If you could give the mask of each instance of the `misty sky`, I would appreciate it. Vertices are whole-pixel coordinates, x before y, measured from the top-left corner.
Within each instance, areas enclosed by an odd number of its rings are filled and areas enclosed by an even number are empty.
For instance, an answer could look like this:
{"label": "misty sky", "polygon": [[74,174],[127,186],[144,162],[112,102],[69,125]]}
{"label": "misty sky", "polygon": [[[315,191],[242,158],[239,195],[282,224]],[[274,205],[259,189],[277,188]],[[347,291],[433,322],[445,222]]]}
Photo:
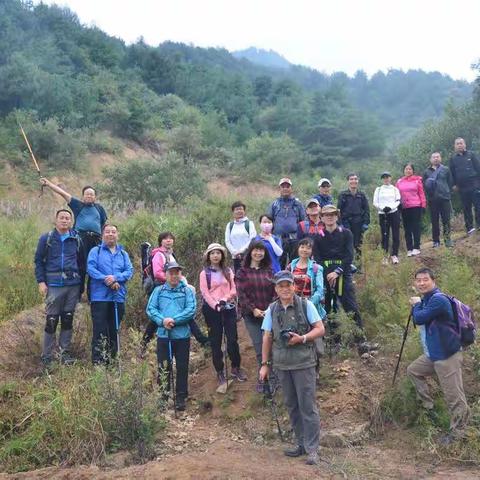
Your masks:
{"label": "misty sky", "polygon": [[361,68],[371,75],[378,70],[420,68],[428,71],[437,70],[457,78],[472,80],[477,76],[470,66],[480,58],[478,26],[480,22],[480,0],[246,0],[240,1],[218,0],[58,0],[43,0],[49,4],[55,3],[70,7],[79,17],[82,23],[94,24],[109,34],[119,37],[130,43],[142,36],[149,45],[156,45],[166,40],[189,43],[199,46],[216,46],[234,50],[254,46],[277,51],[293,63],[306,65],[325,72],[344,71],[350,74]]}

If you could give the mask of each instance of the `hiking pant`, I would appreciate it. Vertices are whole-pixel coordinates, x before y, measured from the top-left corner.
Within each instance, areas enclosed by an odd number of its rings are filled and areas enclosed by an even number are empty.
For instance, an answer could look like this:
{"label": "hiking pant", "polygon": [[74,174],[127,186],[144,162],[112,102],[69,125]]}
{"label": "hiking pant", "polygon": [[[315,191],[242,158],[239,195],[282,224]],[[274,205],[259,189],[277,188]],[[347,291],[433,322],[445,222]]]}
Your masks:
{"label": "hiking pant", "polygon": [[235,273],[241,268],[243,260],[243,256],[239,258],[234,258],[233,261],[234,273]]}
{"label": "hiking pant", "polygon": [[361,254],[361,246],[363,242],[363,231],[362,227],[363,223],[362,221],[356,221],[352,220],[348,222],[348,227],[351,231],[353,236],[353,242],[356,253],[359,257]]}
{"label": "hiking pant", "polygon": [[[146,349],[148,344],[156,334],[158,326],[155,322],[149,321],[145,329],[142,339],[142,347]],[[189,322],[189,326],[192,334],[199,343],[204,344],[208,339],[202,331],[196,322],[194,318]]]}
{"label": "hiking pant", "polygon": [[262,351],[263,333],[261,329],[262,320],[254,317],[253,313],[243,314],[245,325],[251,339],[253,347],[254,348],[258,365],[260,366],[262,359]]}
{"label": "hiking pant", "polygon": [[286,266],[296,257],[297,239],[290,239],[288,235],[286,237],[282,236],[282,244],[283,252],[279,260],[282,271],[286,268]]}
{"label": "hiking pant", "polygon": [[[110,360],[116,357],[118,351],[117,336],[117,331],[115,315],[115,302],[105,301],[91,302],[91,313],[93,329],[91,347],[92,345],[92,363],[97,364],[104,363],[108,364]],[[125,304],[117,302],[117,307],[118,323],[119,327],[125,312]]]}
{"label": "hiking pant", "polygon": [[317,452],[319,447],[320,431],[320,419],[316,401],[316,371],[314,366],[308,368],[296,370],[277,370],[277,374],[282,387],[284,403],[288,411],[292,427],[295,433],[296,439],[298,444],[304,447],[307,453]]}
{"label": "hiking pant", "polygon": [[158,377],[157,380],[158,384],[166,387],[166,392],[170,392],[171,388],[171,377],[172,363],[170,360],[169,344],[171,344],[171,354],[175,361],[176,376],[175,381],[175,393],[177,401],[186,399],[188,395],[188,372],[189,366],[190,338],[169,340],[168,338],[163,338],[157,337],[157,344]]}
{"label": "hiking pant", "polygon": [[410,251],[414,249],[420,249],[421,226],[422,220],[422,207],[413,207],[411,208],[406,208],[402,209],[402,217],[407,251]]}
{"label": "hiking pant", "polygon": [[422,355],[409,365],[407,369],[407,374],[414,384],[417,392],[417,397],[421,400],[424,407],[428,409],[433,409],[434,403],[430,395],[426,377],[433,376],[435,372],[446,400],[450,415],[450,431],[460,433],[462,429],[466,426],[470,413],[463,389],[462,370],[463,356],[460,351],[445,360],[440,360],[434,362],[424,355]]}
{"label": "hiking pant", "polygon": [[[79,231],[78,234],[82,242],[83,256],[85,263],[80,269],[81,283],[81,288],[79,294],[80,298],[83,293],[84,293],[85,289],[85,280],[87,269],[87,265],[88,255],[91,249],[101,243],[101,235],[95,232],[85,231]],[[90,277],[87,277],[87,297],[90,301]]]}
{"label": "hiking pant", "polygon": [[[331,288],[326,278],[326,274],[324,270],[325,300],[325,309],[328,315],[332,309],[332,304],[334,305],[332,310],[336,311],[336,299],[340,300],[343,308],[346,313],[353,312],[353,317],[356,324],[360,329],[363,329],[363,322],[361,317],[356,299],[354,286],[352,281],[352,277],[350,273],[344,274],[337,278],[337,282],[334,289]],[[363,337],[358,339],[360,341],[364,341]]]}
{"label": "hiking pant", "polygon": [[443,236],[445,241],[450,239],[450,234],[451,228],[450,224],[451,208],[451,201],[443,199],[435,199],[429,201],[429,207],[431,219],[432,231],[432,240],[435,244],[440,242],[440,217],[442,222],[443,228]]}
{"label": "hiking pant", "polygon": [[480,228],[480,188],[472,188],[474,189],[462,190],[459,191],[462,203],[465,225],[467,232],[473,228],[474,226],[472,211],[473,207],[475,214],[475,223],[477,228]]}
{"label": "hiking pant", "polygon": [[79,297],[80,285],[72,285],[74,286],[55,287],[49,286],[46,298],[46,322],[44,334],[42,353],[42,359],[50,362],[53,358],[53,353],[56,343],[56,329],[60,320],[61,325],[59,337],[59,342],[60,351],[70,351],[73,331],[73,316]]}
{"label": "hiking pant", "polygon": [[400,213],[397,209],[397,211],[391,213],[383,214],[379,214],[379,222],[381,230],[382,238],[382,247],[384,251],[388,254],[389,246],[390,230],[392,234],[392,241],[391,256],[398,256],[400,237]]}
{"label": "hiking pant", "polygon": [[236,368],[240,367],[241,359],[238,342],[237,324],[237,318],[236,309],[226,310],[222,312],[218,312],[211,308],[208,304],[204,303],[202,307],[202,311],[208,328],[212,352],[212,359],[214,367],[217,373],[222,372],[225,368],[222,349],[222,343],[224,332],[227,339],[227,344],[226,349],[231,362],[232,367]]}

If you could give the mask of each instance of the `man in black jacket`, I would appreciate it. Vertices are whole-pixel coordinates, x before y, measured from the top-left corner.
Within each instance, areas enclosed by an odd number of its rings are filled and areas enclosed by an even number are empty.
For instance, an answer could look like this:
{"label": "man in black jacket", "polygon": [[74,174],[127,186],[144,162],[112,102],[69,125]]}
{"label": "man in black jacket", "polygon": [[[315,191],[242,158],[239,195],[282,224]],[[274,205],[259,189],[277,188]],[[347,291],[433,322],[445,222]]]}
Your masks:
{"label": "man in black jacket", "polygon": [[475,212],[475,217],[476,227],[480,228],[480,161],[473,152],[467,150],[464,138],[456,138],[454,144],[455,154],[450,160],[450,170],[453,178],[454,188],[458,190],[462,201],[465,225],[467,233],[471,234],[475,232],[473,221],[472,206]]}
{"label": "man in black jacket", "polygon": [[427,195],[431,219],[433,247],[435,248],[440,246],[440,228],[439,221],[441,217],[443,228],[443,234],[446,247],[452,247],[453,243],[450,237],[451,225],[450,227],[451,203],[451,190],[453,186],[453,180],[449,168],[441,164],[442,159],[439,152],[434,152],[431,156],[430,161],[431,165],[426,169],[423,175],[424,188]]}
{"label": "man in black jacket", "polygon": [[340,193],[337,207],[340,212],[340,220],[342,225],[346,228],[350,229],[353,235],[353,245],[358,255],[361,255],[361,246],[363,238],[363,233],[368,229],[370,222],[370,214],[368,200],[364,193],[358,190],[359,176],[354,173],[350,173],[347,177],[349,189]]}

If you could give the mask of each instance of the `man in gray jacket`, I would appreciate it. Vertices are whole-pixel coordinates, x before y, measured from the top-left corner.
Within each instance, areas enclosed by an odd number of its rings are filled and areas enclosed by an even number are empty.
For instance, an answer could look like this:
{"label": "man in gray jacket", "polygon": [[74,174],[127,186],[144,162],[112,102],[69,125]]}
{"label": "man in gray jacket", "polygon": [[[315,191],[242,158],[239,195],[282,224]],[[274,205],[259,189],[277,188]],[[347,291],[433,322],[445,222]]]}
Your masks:
{"label": "man in gray jacket", "polygon": [[450,237],[451,227],[450,223],[451,209],[451,190],[453,186],[453,179],[449,168],[443,165],[440,153],[435,152],[431,154],[430,163],[432,164],[426,169],[423,175],[423,180],[431,217],[433,248],[440,247],[440,226],[439,221],[441,217],[443,228],[443,234],[445,245],[452,248],[453,243]]}

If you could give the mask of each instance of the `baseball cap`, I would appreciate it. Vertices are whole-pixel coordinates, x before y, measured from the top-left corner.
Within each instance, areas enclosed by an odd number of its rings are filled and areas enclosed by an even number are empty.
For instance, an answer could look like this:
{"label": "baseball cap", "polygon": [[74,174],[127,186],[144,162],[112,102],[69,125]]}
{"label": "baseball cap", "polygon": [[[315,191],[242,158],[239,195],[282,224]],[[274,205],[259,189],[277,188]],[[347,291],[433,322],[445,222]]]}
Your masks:
{"label": "baseball cap", "polygon": [[279,186],[283,184],[284,183],[286,183],[290,185],[291,187],[292,183],[291,179],[287,177],[282,177],[284,178],[281,178],[278,184]]}
{"label": "baseball cap", "polygon": [[318,181],[318,185],[319,187],[323,185],[321,184],[327,183],[329,187],[330,186],[332,185],[331,181],[327,178],[322,178]]}
{"label": "baseball cap", "polygon": [[307,207],[311,204],[314,203],[318,205],[319,207],[320,205],[319,201],[315,198],[314,197],[310,199],[305,203],[306,208]]}
{"label": "baseball cap", "polygon": [[166,272],[172,269],[176,269],[183,270],[183,267],[176,262],[177,261],[172,260],[164,265],[164,271]]}
{"label": "baseball cap", "polygon": [[322,208],[321,213],[321,214],[334,213],[338,213],[338,209],[333,205],[326,205]]}
{"label": "baseball cap", "polygon": [[275,284],[276,285],[281,282],[285,281],[289,282],[293,284],[294,283],[294,279],[293,275],[290,271],[284,270],[278,272],[274,275],[273,280]]}
{"label": "baseball cap", "polygon": [[390,172],[388,171],[384,171],[381,175],[381,179],[382,179],[386,177],[390,177],[392,176]]}

